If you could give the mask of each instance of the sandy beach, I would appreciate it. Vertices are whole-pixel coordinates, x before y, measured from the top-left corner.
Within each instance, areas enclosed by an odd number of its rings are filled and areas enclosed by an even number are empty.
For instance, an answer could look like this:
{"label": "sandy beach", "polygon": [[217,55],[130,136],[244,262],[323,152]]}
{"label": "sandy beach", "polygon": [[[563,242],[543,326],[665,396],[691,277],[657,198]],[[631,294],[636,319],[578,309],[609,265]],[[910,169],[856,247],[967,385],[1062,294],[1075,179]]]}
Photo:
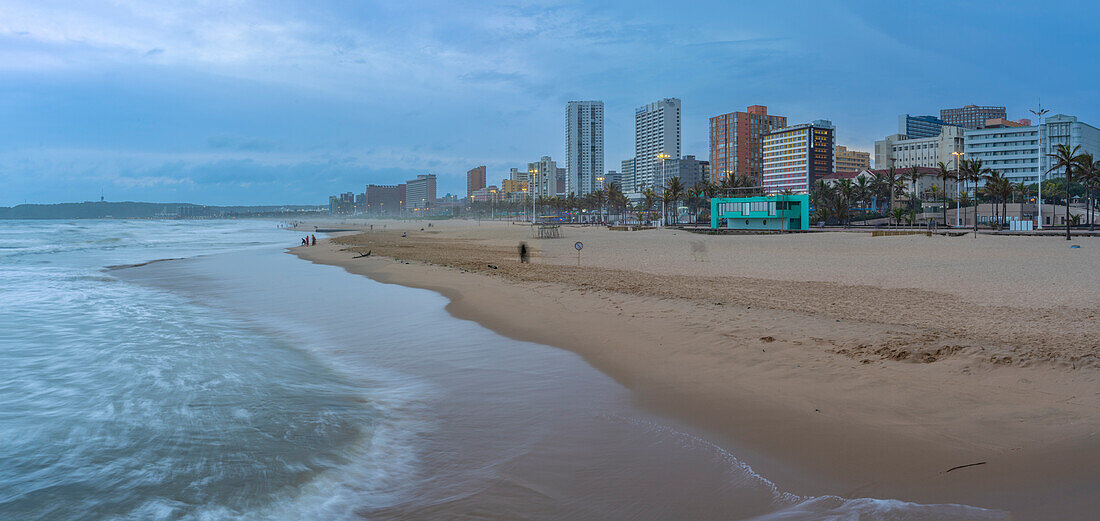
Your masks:
{"label": "sandy beach", "polygon": [[[499,222],[340,222],[339,227],[364,229],[292,251],[313,262],[336,265],[379,281],[439,291],[451,300],[448,310],[456,317],[473,320],[507,336],[571,350],[633,391],[640,404],[706,428],[768,478],[794,493],[889,498],[930,503],[959,503],[1012,511],[1015,519],[1087,519],[1100,508],[1100,325],[1095,316],[1100,297],[1098,239],[1076,239],[1077,250],[1055,237],[871,237],[868,232],[719,236],[698,235],[670,229],[628,232],[564,226],[562,239],[533,239],[528,226]],[[523,240],[532,248],[532,263],[520,264],[516,247]],[[584,242],[579,261],[574,242]]]}

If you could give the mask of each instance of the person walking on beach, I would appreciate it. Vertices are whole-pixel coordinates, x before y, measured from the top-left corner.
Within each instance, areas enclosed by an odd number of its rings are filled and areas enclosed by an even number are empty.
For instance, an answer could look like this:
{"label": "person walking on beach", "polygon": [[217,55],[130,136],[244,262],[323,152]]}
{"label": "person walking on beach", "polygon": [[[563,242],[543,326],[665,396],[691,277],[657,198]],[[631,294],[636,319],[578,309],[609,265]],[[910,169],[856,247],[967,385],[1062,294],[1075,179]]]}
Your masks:
{"label": "person walking on beach", "polygon": [[317,243],[315,235],[311,235],[312,239],[312,244],[314,247]]}
{"label": "person walking on beach", "polygon": [[521,242],[519,246],[519,255],[521,263],[528,263],[528,251],[525,242]]}
{"label": "person walking on beach", "polygon": [[308,245],[307,240],[307,239],[303,237],[301,240],[301,244],[304,245]]}

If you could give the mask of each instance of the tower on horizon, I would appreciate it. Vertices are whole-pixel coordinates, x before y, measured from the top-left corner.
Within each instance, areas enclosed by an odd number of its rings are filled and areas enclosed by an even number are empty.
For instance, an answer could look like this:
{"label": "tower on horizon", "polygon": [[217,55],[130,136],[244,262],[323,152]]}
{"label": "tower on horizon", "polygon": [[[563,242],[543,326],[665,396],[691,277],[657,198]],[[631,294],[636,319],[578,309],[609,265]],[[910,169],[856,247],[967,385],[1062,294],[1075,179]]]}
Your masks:
{"label": "tower on horizon", "polygon": [[570,101],[567,105],[567,162],[564,192],[584,196],[599,189],[597,178],[604,174],[604,107],[602,101]]}

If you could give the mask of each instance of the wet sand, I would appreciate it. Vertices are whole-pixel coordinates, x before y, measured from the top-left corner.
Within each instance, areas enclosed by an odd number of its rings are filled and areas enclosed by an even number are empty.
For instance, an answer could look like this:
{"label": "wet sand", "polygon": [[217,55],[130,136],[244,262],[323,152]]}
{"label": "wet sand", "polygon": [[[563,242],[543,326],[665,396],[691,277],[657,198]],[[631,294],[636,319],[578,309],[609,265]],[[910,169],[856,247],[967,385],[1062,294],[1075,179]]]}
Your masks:
{"label": "wet sand", "polygon": [[[729,448],[783,489],[800,494],[893,498],[930,503],[961,503],[1013,511],[1017,519],[1088,519],[1100,506],[1100,420],[1100,386],[1097,381],[1100,329],[1095,318],[1099,240],[1082,238],[1074,251],[1055,238],[989,237],[882,237],[851,233],[775,236],[702,236],[664,230],[625,232],[566,227],[563,240],[531,240],[527,227],[496,223],[432,223],[385,222],[387,229],[346,236],[294,252],[314,262],[337,265],[380,281],[435,290],[451,299],[448,310],[511,337],[570,349],[632,390],[643,405],[690,421],[722,436]],[[533,247],[533,264],[521,265],[514,249],[521,239]],[[578,268],[573,242],[585,242]]]}

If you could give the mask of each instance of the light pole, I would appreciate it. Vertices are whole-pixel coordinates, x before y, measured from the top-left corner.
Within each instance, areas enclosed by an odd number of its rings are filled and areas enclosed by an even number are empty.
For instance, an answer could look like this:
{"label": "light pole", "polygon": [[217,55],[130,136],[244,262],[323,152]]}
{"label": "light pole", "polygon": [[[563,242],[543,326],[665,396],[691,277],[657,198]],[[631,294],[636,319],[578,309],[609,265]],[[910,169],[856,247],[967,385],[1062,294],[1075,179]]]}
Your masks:
{"label": "light pole", "polygon": [[956,205],[956,227],[961,227],[961,214],[960,216],[961,207],[960,203],[961,199],[960,185],[962,180],[960,178],[960,159],[964,154],[964,152],[953,151],[952,154],[954,156],[956,169],[956,186],[957,190]]}
{"label": "light pole", "polygon": [[1037,169],[1038,191],[1038,196],[1037,229],[1043,230],[1042,205],[1043,207],[1042,192],[1042,179],[1043,175],[1041,159],[1043,155],[1042,150],[1041,134],[1042,116],[1050,111],[1042,108],[1040,100],[1037,110],[1030,110],[1037,118],[1037,126],[1036,124],[1038,138]]}
{"label": "light pole", "polygon": [[[667,182],[665,178],[665,161],[671,157],[671,156],[664,152],[661,152],[655,157],[661,161],[661,186],[663,186]],[[663,194],[661,194],[661,227],[665,225],[666,212]]]}
{"label": "light pole", "polygon": [[[601,197],[601,212],[602,214],[603,206],[604,198],[606,197],[606,193],[604,193],[604,177],[599,175],[596,179],[599,184],[599,189],[602,194],[603,192],[603,197]],[[601,214],[600,218],[604,218]]]}
{"label": "light pole", "polygon": [[529,169],[529,193],[531,194],[532,202],[532,212],[531,221],[533,225],[535,222],[536,209],[535,208],[536,203],[535,201],[536,197],[535,192],[535,180],[538,174],[538,169]]}

